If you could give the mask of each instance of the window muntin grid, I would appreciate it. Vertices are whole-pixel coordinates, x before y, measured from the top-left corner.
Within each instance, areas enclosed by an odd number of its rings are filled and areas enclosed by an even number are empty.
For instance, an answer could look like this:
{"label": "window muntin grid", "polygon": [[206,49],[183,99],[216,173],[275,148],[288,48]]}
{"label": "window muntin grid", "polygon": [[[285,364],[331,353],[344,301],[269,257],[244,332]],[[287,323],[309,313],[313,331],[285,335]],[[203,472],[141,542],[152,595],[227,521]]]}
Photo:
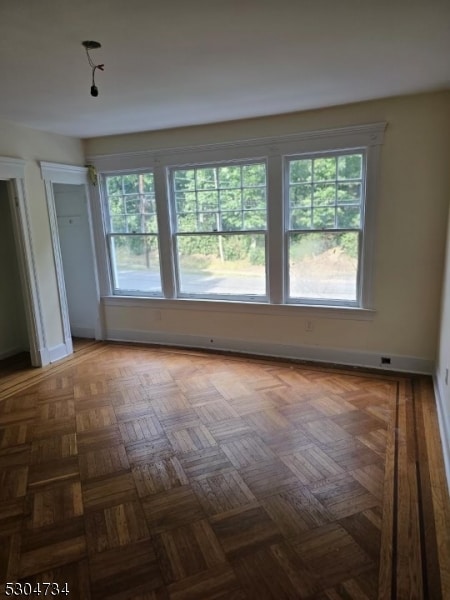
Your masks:
{"label": "window muntin grid", "polygon": [[105,175],[105,186],[107,202],[107,234],[113,289],[118,294],[134,294],[161,295],[162,287],[160,265],[157,214],[153,173],[148,172]]}
{"label": "window muntin grid", "polygon": [[201,233],[266,230],[267,224],[267,179],[265,162],[247,162],[243,164],[226,164],[178,169],[172,171],[173,193],[175,208],[177,233]]}
{"label": "window muntin grid", "polygon": [[322,230],[345,229],[361,229],[364,187],[363,171],[364,165],[364,155],[360,152],[325,156],[290,158],[288,165],[288,182],[289,230]]}

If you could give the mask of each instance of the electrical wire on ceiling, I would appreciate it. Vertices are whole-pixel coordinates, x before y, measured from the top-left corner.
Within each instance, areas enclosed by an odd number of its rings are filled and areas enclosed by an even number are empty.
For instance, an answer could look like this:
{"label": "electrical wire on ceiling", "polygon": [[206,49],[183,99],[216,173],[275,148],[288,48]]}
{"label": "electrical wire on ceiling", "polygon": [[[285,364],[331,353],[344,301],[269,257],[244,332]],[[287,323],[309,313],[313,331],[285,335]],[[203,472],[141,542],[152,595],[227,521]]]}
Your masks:
{"label": "electrical wire on ceiling", "polygon": [[102,71],[104,70],[104,64],[95,64],[90,55],[89,52],[91,50],[97,49],[101,47],[100,43],[96,41],[83,41],[82,44],[85,48],[89,64],[92,69],[92,80],[90,92],[92,97],[97,97],[99,93],[98,89],[95,82],[95,71],[98,69]]}

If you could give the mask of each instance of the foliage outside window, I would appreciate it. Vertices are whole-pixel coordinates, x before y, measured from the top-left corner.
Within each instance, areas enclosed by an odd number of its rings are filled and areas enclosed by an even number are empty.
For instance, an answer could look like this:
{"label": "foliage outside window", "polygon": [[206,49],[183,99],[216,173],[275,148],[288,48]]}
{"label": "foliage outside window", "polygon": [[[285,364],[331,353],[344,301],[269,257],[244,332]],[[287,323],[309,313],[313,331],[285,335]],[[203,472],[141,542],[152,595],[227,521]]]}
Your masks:
{"label": "foliage outside window", "polygon": [[108,175],[105,179],[105,184],[108,203],[108,236],[112,270],[113,288],[118,292],[140,293],[140,292],[161,294],[161,283],[158,241],[158,229],[155,199],[154,178],[152,173],[135,173],[119,175]]}
{"label": "foliage outside window", "polygon": [[176,217],[176,251],[180,294],[220,297],[237,296],[266,296],[266,276],[265,272],[267,212],[266,163],[259,163],[235,164],[179,169],[174,169],[171,174],[172,188]]}
{"label": "foliage outside window", "polygon": [[313,158],[291,158],[288,163],[289,222],[288,229],[289,298],[293,300],[338,301],[355,304],[358,300],[358,276],[363,217],[363,196],[364,190],[363,167],[364,157],[361,152],[328,156],[321,155]]}

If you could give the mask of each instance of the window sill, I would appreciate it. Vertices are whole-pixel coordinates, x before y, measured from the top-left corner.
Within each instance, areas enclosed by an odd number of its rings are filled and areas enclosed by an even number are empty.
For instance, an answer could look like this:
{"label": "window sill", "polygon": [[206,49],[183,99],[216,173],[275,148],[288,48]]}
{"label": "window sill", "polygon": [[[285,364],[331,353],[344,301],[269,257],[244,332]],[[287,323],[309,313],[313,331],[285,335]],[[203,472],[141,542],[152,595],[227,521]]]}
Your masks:
{"label": "window sill", "polygon": [[103,307],[117,307],[145,309],[196,311],[215,313],[263,315],[272,316],[335,319],[343,319],[359,321],[372,321],[376,313],[375,310],[365,308],[322,305],[310,305],[288,304],[283,305],[253,302],[194,299],[169,299],[133,296],[103,296],[102,301]]}

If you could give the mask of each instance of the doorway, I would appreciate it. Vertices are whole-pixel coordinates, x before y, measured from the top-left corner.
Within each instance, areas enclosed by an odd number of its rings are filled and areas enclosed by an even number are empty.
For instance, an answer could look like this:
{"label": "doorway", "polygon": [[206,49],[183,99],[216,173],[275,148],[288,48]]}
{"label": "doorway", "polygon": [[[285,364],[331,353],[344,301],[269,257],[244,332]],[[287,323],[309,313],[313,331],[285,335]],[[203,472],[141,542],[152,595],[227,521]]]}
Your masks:
{"label": "doorway", "polygon": [[86,186],[81,184],[53,183],[53,194],[62,264],[71,336],[78,338],[88,338],[93,339],[97,337],[98,298],[94,258],[91,235],[86,190]]}
{"label": "doorway", "polygon": [[16,240],[14,234],[14,228],[10,195],[8,189],[8,183],[0,179],[0,271],[2,275],[2,282],[0,286],[0,360],[31,351],[27,328],[25,304],[20,274]]}

